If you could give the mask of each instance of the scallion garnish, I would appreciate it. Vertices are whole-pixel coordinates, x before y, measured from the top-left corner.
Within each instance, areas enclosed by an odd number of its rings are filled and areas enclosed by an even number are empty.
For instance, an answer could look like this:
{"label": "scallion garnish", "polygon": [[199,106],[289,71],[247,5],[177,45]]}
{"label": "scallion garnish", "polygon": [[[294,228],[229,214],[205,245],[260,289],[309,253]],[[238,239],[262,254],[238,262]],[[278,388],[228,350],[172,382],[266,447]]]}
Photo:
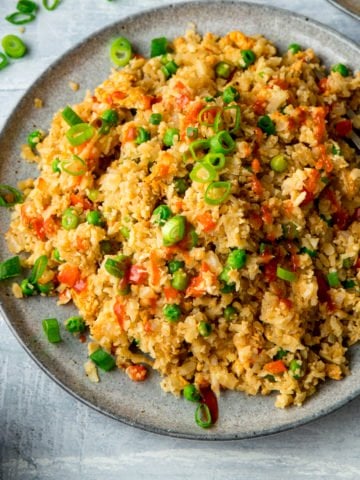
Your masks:
{"label": "scallion garnish", "polygon": [[5,17],[6,20],[11,23],[15,25],[21,25],[26,24],[31,22],[35,19],[35,15],[32,13],[23,13],[18,11]]}
{"label": "scallion garnish", "polygon": [[151,58],[166,54],[167,52],[167,47],[168,43],[166,37],[158,37],[160,38],[155,38],[151,40],[150,54]]}
{"label": "scallion garnish", "polygon": [[20,38],[15,35],[7,35],[2,38],[1,44],[7,56],[11,58],[16,59],[23,57],[27,53],[27,48],[24,42]]}
{"label": "scallion garnish", "polygon": [[19,12],[26,13],[32,13],[37,11],[38,9],[38,5],[32,1],[30,0],[19,0],[16,6],[16,8]]}
{"label": "scallion garnish", "polygon": [[295,281],[297,277],[295,273],[284,268],[280,266],[278,266],[276,271],[277,277],[285,281],[291,282]]}
{"label": "scallion garnish", "polygon": [[24,199],[24,197],[22,193],[18,190],[13,187],[4,184],[0,184],[0,207],[4,207],[8,208],[20,203],[23,203]]}
{"label": "scallion garnish", "polygon": [[90,359],[100,368],[105,371],[109,371],[113,369],[114,368],[116,364],[114,358],[109,354],[102,349],[100,348],[94,352],[90,355]]}
{"label": "scallion garnish", "polygon": [[338,287],[341,285],[338,274],[336,271],[332,271],[334,272],[329,272],[326,277],[327,279],[328,285],[332,288]]}
{"label": "scallion garnish", "polygon": [[52,343],[57,343],[61,341],[62,340],[60,334],[59,324],[57,319],[55,318],[51,318],[49,319],[45,319],[42,321],[43,329],[49,342]]}
{"label": "scallion garnish", "polygon": [[189,176],[192,181],[202,183],[207,183],[211,182],[215,179],[216,175],[216,170],[208,163],[199,162],[197,163],[196,163]]}
{"label": "scallion garnish", "polygon": [[61,113],[62,117],[69,126],[74,126],[78,124],[83,124],[84,122],[70,106],[66,106],[62,111]]}
{"label": "scallion garnish", "polygon": [[85,174],[87,170],[86,162],[78,156],[74,154],[72,160],[68,160],[64,161],[61,162],[61,170],[73,176],[80,176]]}
{"label": "scallion garnish", "polygon": [[186,218],[180,215],[176,215],[167,221],[162,227],[163,242],[164,246],[170,246],[176,244],[184,238],[186,229]]}
{"label": "scallion garnish", "polygon": [[92,138],[96,130],[90,125],[86,123],[78,123],[70,128],[66,133],[66,136],[69,142],[73,146],[78,146],[84,143]]}
{"label": "scallion garnish", "polygon": [[122,67],[126,66],[129,62],[132,56],[132,47],[130,42],[124,37],[119,37],[112,42],[110,48],[110,57],[115,66]]}
{"label": "scallion garnish", "polygon": [[211,413],[209,407],[205,404],[204,403],[200,403],[196,409],[195,414],[195,420],[198,426],[202,427],[203,428],[208,428],[212,426],[212,420]]}
{"label": "scallion garnish", "polygon": [[21,269],[20,258],[17,256],[10,258],[0,263],[0,280],[5,280],[3,279],[11,278],[17,276],[21,273]]}
{"label": "scallion garnish", "polygon": [[241,121],[241,111],[239,106],[237,105],[231,105],[224,108],[224,111],[228,111],[233,110],[235,111],[235,118],[234,123],[230,130],[228,131],[231,133],[237,133],[240,127]]}
{"label": "scallion garnish", "polygon": [[1,70],[8,66],[9,64],[9,63],[5,54],[1,52],[0,53],[0,70]]}
{"label": "scallion garnish", "polygon": [[81,333],[85,331],[86,327],[85,323],[82,317],[78,316],[74,316],[69,318],[65,321],[65,329],[72,333]]}
{"label": "scallion garnish", "polygon": [[232,153],[236,147],[236,143],[235,142],[228,131],[224,130],[218,133],[209,139],[211,152],[219,153],[228,154]]}
{"label": "scallion garnish", "polygon": [[44,273],[48,263],[48,259],[46,255],[40,255],[35,262],[29,277],[28,279],[31,284],[36,284],[43,274]]}
{"label": "scallion garnish", "polygon": [[231,190],[231,182],[227,181],[215,181],[217,182],[210,183],[205,191],[205,195],[204,199],[207,204],[212,205],[218,205],[226,201],[230,194]]}
{"label": "scallion garnish", "polygon": [[53,0],[52,2],[49,0],[42,0],[42,1],[44,8],[48,10],[48,11],[52,11],[56,9],[59,6],[60,0]]}

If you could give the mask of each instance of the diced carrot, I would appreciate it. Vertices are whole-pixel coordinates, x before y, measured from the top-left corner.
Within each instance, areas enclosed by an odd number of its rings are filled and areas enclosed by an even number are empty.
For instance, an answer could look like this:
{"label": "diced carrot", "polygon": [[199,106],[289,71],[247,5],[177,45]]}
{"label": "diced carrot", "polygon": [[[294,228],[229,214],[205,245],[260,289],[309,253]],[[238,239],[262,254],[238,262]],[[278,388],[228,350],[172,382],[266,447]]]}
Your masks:
{"label": "diced carrot", "polygon": [[171,300],[175,300],[179,298],[179,291],[174,288],[171,286],[165,286],[164,289],[164,294],[167,301]]}
{"label": "diced carrot", "polygon": [[200,223],[202,225],[203,231],[207,233],[215,229],[218,223],[214,221],[210,212],[206,212],[202,214],[196,217],[196,218]]}
{"label": "diced carrot", "polygon": [[255,159],[252,160],[251,167],[253,172],[255,173],[259,173],[261,170],[261,165],[259,160],[255,158]]}
{"label": "diced carrot", "polygon": [[278,374],[283,373],[288,370],[286,366],[282,360],[276,360],[265,364],[264,369],[270,373],[273,374]]}
{"label": "diced carrot", "polygon": [[160,177],[165,177],[169,174],[170,166],[167,164],[160,164],[158,167],[158,173]]}
{"label": "diced carrot", "polygon": [[255,127],[255,133],[256,141],[259,145],[261,143],[264,135],[262,131],[259,127]]}
{"label": "diced carrot", "polygon": [[258,115],[262,115],[265,113],[266,103],[267,103],[265,99],[261,98],[257,98],[253,104],[253,109],[255,114]]}
{"label": "diced carrot", "polygon": [[273,80],[273,84],[278,86],[283,90],[288,90],[289,86],[288,82],[286,80],[278,78]]}
{"label": "diced carrot", "polygon": [[326,147],[323,143],[322,145],[319,145],[320,153],[320,158],[317,163],[316,166],[317,170],[325,169],[325,171],[329,173],[333,170],[333,164],[331,160],[330,156],[327,155],[326,151]]}
{"label": "diced carrot", "polygon": [[151,333],[152,331],[152,322],[150,320],[146,320],[144,323],[144,331],[147,333]]}
{"label": "diced carrot", "polygon": [[131,142],[135,140],[137,136],[137,128],[133,125],[131,125],[125,130],[123,138],[123,143]]}
{"label": "diced carrot", "polygon": [[321,94],[325,93],[327,89],[328,78],[326,77],[325,77],[319,80],[318,87]]}
{"label": "diced carrot", "polygon": [[59,271],[58,278],[59,282],[64,284],[72,288],[75,284],[80,278],[80,271],[78,267],[70,264],[65,264],[60,272]]}
{"label": "diced carrot", "polygon": [[84,210],[89,210],[93,208],[93,204],[92,203],[89,199],[82,195],[78,193],[71,193],[70,198],[70,204],[73,206],[78,205],[82,206]]}
{"label": "diced carrot", "polygon": [[145,366],[141,365],[132,365],[128,367],[127,366],[126,372],[129,377],[132,381],[138,382],[143,381],[147,378],[147,370]]}
{"label": "diced carrot", "polygon": [[200,101],[195,101],[197,102],[192,102],[189,106],[184,120],[184,124],[185,126],[197,123],[198,121],[198,116],[200,112],[204,107],[204,103]]}
{"label": "diced carrot", "polygon": [[153,285],[157,286],[160,282],[160,276],[161,274],[159,266],[159,261],[156,250],[152,250],[150,254],[150,260],[151,276],[151,280],[153,284]]}
{"label": "diced carrot", "polygon": [[315,169],[313,169],[310,173],[309,177],[304,181],[304,186],[306,191],[312,193],[313,193],[317,190],[321,176],[319,171]]}
{"label": "diced carrot", "polygon": [[46,239],[46,234],[44,228],[44,222],[43,218],[39,216],[40,217],[34,217],[29,219],[28,223],[28,227],[33,230],[34,230],[36,235],[41,241],[45,241]]}
{"label": "diced carrot", "polygon": [[123,299],[121,298],[117,298],[113,307],[113,310],[115,314],[117,320],[122,330],[124,330],[125,312],[125,306],[123,303]]}
{"label": "diced carrot", "polygon": [[115,91],[110,95],[111,101],[110,103],[114,103],[112,102],[122,100],[127,97],[127,93],[120,91]]}
{"label": "diced carrot", "polygon": [[53,216],[52,216],[47,219],[44,222],[43,226],[46,237],[48,237],[48,238],[54,235],[56,235],[55,234],[59,228],[59,226]]}
{"label": "diced carrot", "polygon": [[141,99],[142,101],[144,110],[148,110],[151,109],[153,103],[155,98],[154,96],[146,95],[142,95]]}
{"label": "diced carrot", "polygon": [[197,276],[192,278],[189,285],[186,290],[186,296],[197,297],[195,298],[201,297],[204,293],[205,291],[203,287],[203,278],[201,274]]}
{"label": "diced carrot", "polygon": [[45,192],[47,190],[48,186],[46,181],[41,177],[39,177],[37,183],[37,187],[40,191]]}
{"label": "diced carrot", "polygon": [[325,119],[328,112],[328,110],[324,107],[316,107],[315,113],[313,115],[315,129],[314,130],[314,134],[317,141],[319,143],[323,142],[325,137],[326,129]]}
{"label": "diced carrot", "polygon": [[263,187],[260,180],[255,176],[257,175],[253,175],[251,179],[251,183],[252,191],[257,195],[261,196],[263,193]]}
{"label": "diced carrot", "polygon": [[270,210],[268,206],[264,205],[262,205],[261,209],[262,217],[264,221],[265,224],[269,225],[273,223],[273,218]]}

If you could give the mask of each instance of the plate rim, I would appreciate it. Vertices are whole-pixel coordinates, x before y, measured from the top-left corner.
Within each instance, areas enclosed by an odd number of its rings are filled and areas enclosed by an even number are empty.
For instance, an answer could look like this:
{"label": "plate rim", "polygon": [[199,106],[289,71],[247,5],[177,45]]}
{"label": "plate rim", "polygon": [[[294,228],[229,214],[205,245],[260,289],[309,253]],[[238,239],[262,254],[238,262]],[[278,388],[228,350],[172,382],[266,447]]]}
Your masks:
{"label": "plate rim", "polygon": [[[92,409],[124,424],[150,433],[188,440],[219,442],[224,441],[233,441],[265,437],[294,429],[298,427],[320,419],[338,410],[352,401],[360,395],[360,386],[349,395],[338,400],[333,404],[299,419],[291,421],[280,426],[270,427],[260,431],[236,434],[232,433],[216,435],[207,435],[205,430],[195,434],[175,431],[143,423],[139,420],[135,420],[123,415],[117,415],[93,403],[66,384],[55,375],[48,368],[35,354],[12,322],[3,305],[1,291],[0,292],[0,314],[4,319],[9,329],[24,350],[40,369],[54,382],[74,398]],[[73,54],[85,44],[97,36],[105,34],[116,27],[148,14],[155,14],[159,11],[181,9],[189,5],[207,7],[222,4],[240,5],[272,13],[276,13],[282,17],[290,16],[315,27],[322,32],[330,34],[341,42],[347,44],[360,52],[360,47],[351,39],[340,33],[335,29],[305,15],[283,8],[240,0],[184,0],[179,2],[145,8],[114,21],[90,33],[71,47],[67,49],[49,65],[42,72],[28,87],[6,117],[5,122],[0,132],[0,141],[2,140],[22,103],[26,103],[27,97],[54,69],[70,55]]]}

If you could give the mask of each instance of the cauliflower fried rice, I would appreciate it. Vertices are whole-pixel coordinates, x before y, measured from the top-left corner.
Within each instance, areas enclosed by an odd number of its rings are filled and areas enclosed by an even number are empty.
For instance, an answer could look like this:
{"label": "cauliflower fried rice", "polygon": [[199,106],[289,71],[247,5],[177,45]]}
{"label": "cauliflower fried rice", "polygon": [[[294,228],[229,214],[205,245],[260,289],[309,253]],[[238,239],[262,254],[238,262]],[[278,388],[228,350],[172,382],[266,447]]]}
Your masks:
{"label": "cauliflower fried rice", "polygon": [[[161,388],[178,396],[188,384],[211,388],[217,395],[221,389],[239,390],[251,395],[276,393],[276,407],[302,404],[325,378],[340,380],[349,373],[347,349],[360,338],[360,303],[359,298],[360,178],[359,157],[348,138],[352,127],[360,127],[360,118],[354,113],[350,122],[348,112],[356,112],[360,105],[360,75],[336,70],[329,73],[312,50],[289,49],[282,56],[264,36],[250,37],[236,30],[222,37],[207,32],[203,37],[191,30],[171,43],[171,53],[148,59],[135,55],[124,69],[113,71],[108,79],[72,109],[93,134],[82,143],[69,141],[69,127],[60,111],[55,115],[48,135],[37,144],[35,155],[25,148],[23,154],[39,164],[38,178],[23,182],[24,203],[16,205],[6,237],[12,253],[23,253],[23,262],[30,268],[42,254],[49,260],[39,283],[53,282],[61,305],[72,300],[91,331],[90,353],[100,347],[115,356],[117,367],[124,369],[132,380],[144,380],[150,367],[161,373]],[[116,112],[116,122],[106,124],[101,117],[109,110]],[[75,223],[63,221],[69,213],[77,218]],[[14,292],[21,297],[21,290],[14,284]]]}

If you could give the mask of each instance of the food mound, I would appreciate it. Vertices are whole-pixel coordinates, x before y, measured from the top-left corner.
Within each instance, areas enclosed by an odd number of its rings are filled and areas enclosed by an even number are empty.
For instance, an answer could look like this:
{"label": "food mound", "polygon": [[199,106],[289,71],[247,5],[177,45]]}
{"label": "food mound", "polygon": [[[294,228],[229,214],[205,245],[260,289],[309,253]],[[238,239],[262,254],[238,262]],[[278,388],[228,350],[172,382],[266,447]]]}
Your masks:
{"label": "food mound", "polygon": [[157,38],[150,60],[134,54],[126,67],[112,72],[111,76],[81,103],[57,113],[45,138],[39,136],[30,155],[38,164],[40,177],[23,183],[25,200],[15,208],[7,238],[11,252],[24,254],[23,262],[30,268],[39,258],[45,259],[36,283],[12,287],[18,296],[30,296],[34,291],[57,296],[61,305],[73,300],[91,333],[90,356],[110,370],[112,358],[135,382],[145,379],[151,367],[161,374],[161,388],[176,395],[191,387],[193,393],[206,387],[218,394],[221,389],[240,390],[252,395],[277,392],[276,406],[301,405],[327,377],[338,381],[348,374],[347,347],[360,339],[359,267],[360,209],[360,172],[353,127],[359,127],[360,74],[353,76],[346,66],[338,63],[329,73],[311,49],[304,50],[294,43],[282,56],[264,36],[250,37],[236,30],[222,37],[207,32],[203,37],[191,30],[171,43]]}

